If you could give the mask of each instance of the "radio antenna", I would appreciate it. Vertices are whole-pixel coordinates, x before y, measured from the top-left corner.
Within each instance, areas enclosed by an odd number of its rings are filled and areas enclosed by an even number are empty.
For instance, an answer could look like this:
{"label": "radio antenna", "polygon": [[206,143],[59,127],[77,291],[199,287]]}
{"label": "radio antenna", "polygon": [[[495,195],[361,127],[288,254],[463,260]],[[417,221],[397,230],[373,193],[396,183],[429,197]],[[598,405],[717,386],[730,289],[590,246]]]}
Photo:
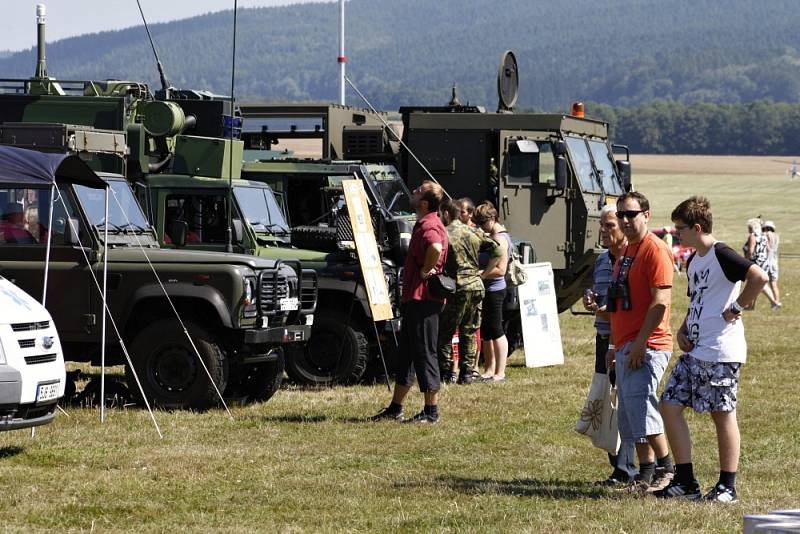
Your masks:
{"label": "radio antenna", "polygon": [[233,172],[233,162],[234,152],[233,148],[234,138],[234,131],[236,126],[235,115],[235,96],[234,92],[235,86],[235,69],[236,47],[237,16],[238,8],[238,0],[234,0],[233,27],[232,54],[231,83],[230,106],[230,120],[229,177],[228,200],[228,221],[226,252],[233,252],[233,231],[232,227],[233,223],[232,219],[233,205],[233,190],[232,186]]}
{"label": "radio antenna", "polygon": [[143,22],[153,52],[155,57],[162,87],[165,93],[165,98],[169,99],[169,88],[170,86],[166,78],[162,64],[159,57],[151,34],[141,6],[140,0],[136,0]]}

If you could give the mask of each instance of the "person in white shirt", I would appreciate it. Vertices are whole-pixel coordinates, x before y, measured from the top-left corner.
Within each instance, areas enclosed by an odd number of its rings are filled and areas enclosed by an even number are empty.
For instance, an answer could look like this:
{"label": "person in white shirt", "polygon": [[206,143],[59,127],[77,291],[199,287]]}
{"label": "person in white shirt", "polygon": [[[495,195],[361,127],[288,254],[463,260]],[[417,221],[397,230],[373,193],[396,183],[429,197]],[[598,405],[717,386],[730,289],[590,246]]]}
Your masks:
{"label": "person in white shirt", "polygon": [[740,450],[740,436],[736,414],[737,392],[741,365],[746,361],[747,349],[741,313],[745,306],[753,302],[769,279],[766,272],[751,261],[739,255],[712,235],[712,215],[708,199],[694,195],[677,206],[670,215],[682,242],[696,249],[687,266],[689,305],[685,318],[677,334],[678,344],[683,353],[674,368],[661,397],[660,409],[675,460],[675,477],[667,487],[655,493],[657,497],[668,498],[699,499],[701,495],[700,486],[693,473],[689,428],[682,412],[687,406],[699,413],[710,413],[716,428],[720,466],[720,477],[716,485],[704,498],[715,502],[732,502],[737,500],[735,482]]}

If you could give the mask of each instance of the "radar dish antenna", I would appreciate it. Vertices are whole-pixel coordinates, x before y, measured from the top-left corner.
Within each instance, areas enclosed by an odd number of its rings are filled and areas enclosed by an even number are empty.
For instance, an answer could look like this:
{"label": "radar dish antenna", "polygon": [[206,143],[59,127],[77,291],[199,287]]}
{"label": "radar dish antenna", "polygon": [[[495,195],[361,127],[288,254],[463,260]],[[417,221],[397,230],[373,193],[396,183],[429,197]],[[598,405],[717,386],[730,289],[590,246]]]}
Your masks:
{"label": "radar dish antenna", "polygon": [[518,96],[518,86],[519,84],[517,62],[514,53],[510,50],[506,50],[502,55],[498,73],[497,81],[499,102],[498,105],[498,112],[512,112]]}

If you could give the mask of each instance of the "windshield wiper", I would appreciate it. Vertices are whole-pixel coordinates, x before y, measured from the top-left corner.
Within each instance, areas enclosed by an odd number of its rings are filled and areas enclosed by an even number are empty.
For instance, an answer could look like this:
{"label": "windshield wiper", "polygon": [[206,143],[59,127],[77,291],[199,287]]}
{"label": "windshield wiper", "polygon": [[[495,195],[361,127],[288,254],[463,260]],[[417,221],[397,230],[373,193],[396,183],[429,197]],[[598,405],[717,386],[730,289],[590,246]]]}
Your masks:
{"label": "windshield wiper", "polygon": [[107,223],[102,220],[95,225],[98,231],[102,232],[106,226],[112,229],[108,232],[111,234],[117,234],[125,232],[123,228],[113,223]]}
{"label": "windshield wiper", "polygon": [[132,222],[128,222],[116,228],[124,231],[128,229],[132,229],[136,232],[144,233],[148,231],[150,228],[143,227],[137,224]]}

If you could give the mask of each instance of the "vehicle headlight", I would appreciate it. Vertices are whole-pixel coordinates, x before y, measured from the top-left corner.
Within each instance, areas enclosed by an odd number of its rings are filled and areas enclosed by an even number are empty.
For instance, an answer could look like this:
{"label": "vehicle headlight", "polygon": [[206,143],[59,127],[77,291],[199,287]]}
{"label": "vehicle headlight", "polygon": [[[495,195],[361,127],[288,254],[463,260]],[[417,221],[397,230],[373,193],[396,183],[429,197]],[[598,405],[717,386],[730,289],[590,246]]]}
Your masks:
{"label": "vehicle headlight", "polygon": [[0,365],[4,365],[8,363],[7,362],[4,351],[1,339],[0,341]]}
{"label": "vehicle headlight", "polygon": [[257,315],[257,281],[255,277],[246,276],[243,280],[244,291],[243,302],[243,310],[245,317],[253,317]]}

